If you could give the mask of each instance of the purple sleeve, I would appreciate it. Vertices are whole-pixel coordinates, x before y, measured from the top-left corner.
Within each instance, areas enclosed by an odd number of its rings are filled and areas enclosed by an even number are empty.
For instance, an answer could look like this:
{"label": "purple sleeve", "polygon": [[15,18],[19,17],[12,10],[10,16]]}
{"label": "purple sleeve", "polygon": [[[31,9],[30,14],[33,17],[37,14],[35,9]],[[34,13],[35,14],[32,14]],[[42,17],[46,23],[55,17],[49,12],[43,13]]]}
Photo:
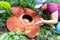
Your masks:
{"label": "purple sleeve", "polygon": [[58,10],[58,5],[56,4],[51,3],[51,5],[50,3],[48,7],[50,14],[51,14],[57,10]]}

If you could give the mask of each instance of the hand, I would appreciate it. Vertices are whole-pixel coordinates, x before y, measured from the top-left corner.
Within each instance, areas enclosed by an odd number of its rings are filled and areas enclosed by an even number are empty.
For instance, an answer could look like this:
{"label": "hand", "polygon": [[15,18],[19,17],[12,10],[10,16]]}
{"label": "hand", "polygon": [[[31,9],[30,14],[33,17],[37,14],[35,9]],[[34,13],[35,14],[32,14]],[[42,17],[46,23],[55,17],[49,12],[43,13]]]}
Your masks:
{"label": "hand", "polygon": [[54,29],[57,29],[54,27],[56,26],[51,24],[50,26]]}
{"label": "hand", "polygon": [[41,25],[39,24],[43,25],[44,23],[44,19],[42,18],[39,19],[41,20],[37,22],[33,25]]}

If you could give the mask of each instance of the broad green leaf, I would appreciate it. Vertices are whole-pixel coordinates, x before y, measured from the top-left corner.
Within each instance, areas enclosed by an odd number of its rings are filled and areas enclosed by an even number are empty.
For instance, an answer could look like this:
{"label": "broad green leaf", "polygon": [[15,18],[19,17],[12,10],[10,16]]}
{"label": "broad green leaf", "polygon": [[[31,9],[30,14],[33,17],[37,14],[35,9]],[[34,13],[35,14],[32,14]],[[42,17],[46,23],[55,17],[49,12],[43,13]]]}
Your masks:
{"label": "broad green leaf", "polygon": [[0,7],[1,7],[5,8],[10,16],[11,16],[11,7],[10,3],[4,1],[0,1]]}

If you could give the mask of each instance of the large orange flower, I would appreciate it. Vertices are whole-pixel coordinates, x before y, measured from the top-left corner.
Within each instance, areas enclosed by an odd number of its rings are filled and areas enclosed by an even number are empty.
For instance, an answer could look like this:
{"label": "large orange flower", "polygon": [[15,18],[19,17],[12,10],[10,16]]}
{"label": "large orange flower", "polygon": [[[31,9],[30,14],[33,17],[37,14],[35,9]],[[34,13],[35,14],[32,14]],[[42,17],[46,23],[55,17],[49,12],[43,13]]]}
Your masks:
{"label": "large orange flower", "polygon": [[16,29],[19,29],[22,33],[23,31],[26,32],[26,35],[31,38],[35,37],[37,33],[41,32],[40,31],[40,29],[39,25],[36,26],[33,24],[40,20],[41,16],[42,15],[40,15],[36,12],[32,10],[27,8],[23,9],[22,7],[16,6],[17,7],[12,7],[12,13],[15,15],[13,16],[8,19],[7,20],[7,28],[11,31],[16,31]]}

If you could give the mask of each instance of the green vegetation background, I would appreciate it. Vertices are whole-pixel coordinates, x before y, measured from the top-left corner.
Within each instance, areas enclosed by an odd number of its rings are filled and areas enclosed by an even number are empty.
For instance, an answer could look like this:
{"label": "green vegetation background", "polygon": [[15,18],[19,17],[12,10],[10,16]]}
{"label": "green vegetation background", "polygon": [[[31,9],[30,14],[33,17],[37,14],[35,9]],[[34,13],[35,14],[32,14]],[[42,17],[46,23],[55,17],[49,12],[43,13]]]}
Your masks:
{"label": "green vegetation background", "polygon": [[[50,40],[56,40],[57,36],[60,36],[59,33],[58,35],[54,29],[51,29],[53,28],[49,26],[51,25],[46,25],[45,23],[45,25],[41,27],[41,31],[38,36],[38,38],[42,39],[40,40],[45,40],[47,38]],[[21,6],[25,8],[26,7],[33,9],[34,9],[35,3],[35,1],[33,0],[25,0],[27,1],[23,0],[0,0],[1,1],[6,1],[10,3],[12,7],[15,6]],[[4,30],[5,27],[6,29],[6,20],[13,14],[8,14],[10,13],[6,11],[8,10],[2,7],[0,7],[0,31]],[[53,3],[55,3],[60,4],[60,0],[48,0],[48,2]],[[50,19],[50,15],[43,14],[44,19],[45,19],[49,20]],[[26,38],[25,36],[24,38]]]}

